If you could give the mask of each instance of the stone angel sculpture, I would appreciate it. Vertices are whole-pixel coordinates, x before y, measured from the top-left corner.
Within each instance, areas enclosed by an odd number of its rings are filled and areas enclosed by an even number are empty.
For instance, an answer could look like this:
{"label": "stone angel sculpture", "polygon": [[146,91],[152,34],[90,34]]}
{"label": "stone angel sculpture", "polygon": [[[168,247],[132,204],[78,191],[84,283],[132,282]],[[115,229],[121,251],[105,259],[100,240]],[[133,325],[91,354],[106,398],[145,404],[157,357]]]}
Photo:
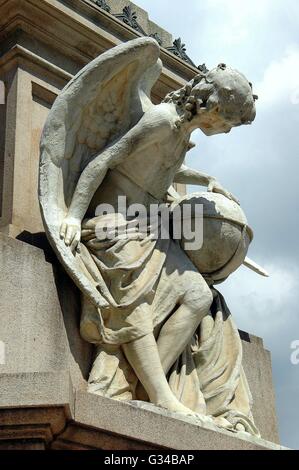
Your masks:
{"label": "stone angel sculpture", "polygon": [[125,196],[128,205],[141,205],[149,210],[151,204],[164,203],[178,196],[172,188],[173,183],[195,184],[207,187],[213,206],[231,204],[237,213],[239,207],[233,195],[222,187],[215,178],[185,166],[184,162],[192,131],[199,128],[207,135],[229,132],[233,127],[251,123],[256,115],[251,85],[243,75],[223,64],[205,74],[201,72],[179,90],[168,94],[160,104],[154,105],[151,100],[151,90],[162,70],[158,44],[153,38],[139,38],[113,48],[96,58],[80,71],[66,86],[53,104],[42,133],[39,192],[40,205],[46,233],[60,261],[81,292],[82,308],[80,331],[85,340],[95,345],[96,352],[88,383],[90,392],[121,400],[148,402],[171,411],[197,417],[212,417],[216,424],[235,431],[245,431],[258,434],[251,415],[251,396],[241,364],[241,342],[236,328],[223,298],[214,286],[242,263],[251,236],[245,220],[237,222],[242,228],[241,246],[233,248],[238,254],[236,265],[229,260],[229,268],[223,271],[216,265],[217,274],[201,272],[180,244],[171,238],[144,236],[107,238],[98,236],[97,229],[106,217],[96,211],[99,204],[108,204],[116,210],[111,220],[114,227],[127,222],[123,216],[120,223],[117,210],[118,197]]}

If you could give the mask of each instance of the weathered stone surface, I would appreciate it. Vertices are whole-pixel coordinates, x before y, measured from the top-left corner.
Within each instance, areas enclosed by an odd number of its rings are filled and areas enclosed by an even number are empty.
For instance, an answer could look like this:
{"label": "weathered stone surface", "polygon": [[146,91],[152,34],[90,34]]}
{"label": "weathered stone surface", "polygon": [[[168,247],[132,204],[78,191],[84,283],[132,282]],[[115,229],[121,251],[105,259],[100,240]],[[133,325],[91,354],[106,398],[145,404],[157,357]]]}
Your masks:
{"label": "weathered stone surface", "polygon": [[[23,449],[42,450],[51,445],[55,437],[64,431],[67,421],[70,416],[68,409],[68,405],[60,406],[44,406],[24,407],[20,406],[6,408],[0,407],[0,449]],[[33,384],[27,383],[26,388],[31,390],[32,398],[37,394]],[[28,376],[23,378],[25,383],[29,378]]]}
{"label": "weathered stone surface", "polygon": [[[138,391],[143,388],[150,402],[170,410],[193,415],[202,422],[213,419],[226,429],[243,430],[258,436],[259,432],[252,419],[250,391],[241,364],[241,341],[223,298],[213,287],[216,282],[223,281],[243,263],[252,236],[247,221],[234,196],[213,177],[184,165],[192,131],[198,129],[209,136],[227,132],[238,125],[251,124],[255,117],[255,97],[250,83],[244,75],[224,64],[197,76],[175,92],[169,93],[159,105],[151,101],[151,91],[162,71],[161,50],[155,39],[144,37],[121,44],[98,56],[77,74],[56,99],[46,120],[40,144],[39,200],[46,234],[60,261],[81,292],[82,304],[80,329],[83,339],[99,347],[89,378],[90,391],[116,399],[142,399]],[[188,236],[179,244],[169,235],[162,234],[166,220],[157,221],[157,234],[152,232],[155,221],[151,211],[169,200],[169,187],[176,183],[205,185],[210,193],[193,193],[182,201],[176,196],[177,206],[167,206],[176,218],[177,211],[192,206],[193,215],[188,219],[184,211],[181,233],[188,229]],[[136,206],[142,213],[135,220],[133,237],[130,211],[136,213]],[[196,220],[195,242],[190,241],[191,222]],[[194,214],[199,206],[204,208],[204,223]],[[120,223],[124,228],[121,245],[119,238]],[[110,220],[108,237],[105,229],[107,216]],[[124,200],[124,211],[119,208],[120,200]],[[109,218],[105,213],[108,202],[110,209]]]}
{"label": "weathered stone surface", "polygon": [[[186,419],[178,419],[171,413],[161,410],[156,411],[141,409],[130,404],[98,396],[79,390],[76,394],[75,406],[70,413],[69,405],[59,406],[42,406],[0,409],[0,449],[35,449],[42,448],[79,450],[88,449],[125,450],[159,449],[200,450],[279,450],[284,448],[263,439],[255,438],[246,433],[235,434],[224,430],[215,431],[203,426],[195,425]],[[35,393],[33,384],[31,385],[32,397]],[[25,382],[30,377],[24,377]]]}
{"label": "weathered stone surface", "polygon": [[[80,303],[77,291],[73,284],[61,269],[57,263],[53,264],[45,259],[51,257],[55,258],[51,251],[45,252],[41,249],[0,234],[0,283],[2,293],[0,299],[1,322],[0,327],[0,338],[5,344],[5,364],[0,365],[0,372],[7,374],[45,373],[71,370],[72,381],[79,386],[85,382],[83,378],[87,376],[91,357],[91,346],[80,338],[78,327]],[[59,391],[59,383],[53,383],[53,387],[57,386]],[[41,380],[41,374],[37,380]]]}
{"label": "weathered stone surface", "polygon": [[[80,339],[78,331],[78,308],[72,297],[76,298],[76,290],[65,274],[60,272],[59,281],[55,282],[58,267],[49,248],[45,250],[0,234],[0,281],[3,288],[0,298],[0,339],[6,343],[6,363],[0,365],[0,420],[2,432],[0,436],[1,449],[21,446],[20,439],[28,439],[28,445],[43,446],[58,448],[148,449],[165,447],[172,448],[188,448],[189,442],[196,448],[254,448],[271,444],[244,441],[236,438],[234,434],[221,434],[195,426],[189,422],[179,421],[167,415],[137,408],[129,404],[86,393],[86,379],[91,357],[90,347]],[[243,333],[244,360],[243,364],[255,402],[253,413],[263,438],[278,442],[273,394],[269,353],[264,350],[261,339]],[[162,435],[164,429],[169,429],[167,441]],[[255,372],[255,362],[262,373]],[[71,419],[76,421],[64,428]]]}
{"label": "weathered stone surface", "polygon": [[261,439],[254,438],[247,433],[241,433],[237,435],[225,430],[215,431],[202,426],[197,426],[185,419],[175,419],[173,413],[162,410],[155,412],[139,408],[124,402],[120,402],[79,391],[76,395],[75,419],[77,423],[103,429],[107,432],[116,433],[130,438],[142,440],[154,446],[175,449],[191,449],[202,450],[206,449],[217,450],[243,450],[282,449],[282,447]]}
{"label": "weathered stone surface", "polygon": [[[38,147],[41,129],[54,100],[65,83],[84,65],[99,54],[115,45],[138,36],[138,32],[86,1],[31,0],[27,2],[19,0],[0,1],[1,46],[0,79],[4,81],[6,89],[6,105],[2,108],[0,118],[5,120],[5,129],[0,128],[0,190],[5,196],[0,202],[0,230],[28,242],[41,245],[42,235],[36,233],[42,230],[36,194]],[[40,250],[33,252],[27,247],[21,249],[6,239],[3,244],[4,267],[1,282],[4,293],[0,301],[0,306],[9,318],[1,327],[0,340],[5,342],[6,363],[0,366],[2,393],[0,401],[3,407],[58,406],[66,421],[75,414],[73,397],[76,390],[85,389],[87,373],[90,368],[92,349],[78,337],[78,328],[80,303],[77,290],[57,264],[45,263]],[[193,77],[195,69],[162,49],[161,54],[164,64],[162,76],[153,91],[153,102],[157,102],[169,91],[183,85],[184,79]],[[86,436],[80,440],[80,424],[63,439],[53,438],[60,431],[49,430],[42,417],[40,426],[25,425],[25,438],[29,447],[50,446],[53,440],[63,447],[63,442],[72,442],[70,435],[77,436],[72,445],[82,447],[108,445],[104,438],[101,443],[88,444]],[[263,378],[250,374],[258,401],[257,410],[263,405],[260,422],[266,420],[268,426],[264,433],[275,438],[275,417],[269,418],[274,401],[273,393],[265,406],[264,400],[267,395],[267,381],[270,377],[267,362],[266,371]],[[171,45],[172,37],[149,20],[146,12],[136,6],[139,23],[149,34],[158,31],[164,42],[164,46]],[[2,435],[2,448],[14,441],[16,448],[22,445],[22,423],[15,432]],[[111,1],[112,13],[118,13],[126,3]],[[112,440],[110,445],[130,446],[131,438],[135,443],[133,434],[121,444]],[[263,351],[258,358],[265,365],[269,357]],[[21,422],[20,416],[16,416],[16,422]],[[111,436],[109,429],[103,434]],[[263,391],[259,396],[259,386]],[[84,398],[88,404],[89,396]]]}
{"label": "weathered stone surface", "polygon": [[264,348],[262,339],[253,335],[249,335],[245,334],[242,342],[243,352],[243,365],[248,382],[249,382],[253,400],[253,408],[252,410],[257,427],[262,430],[262,437],[272,442],[278,443],[280,442],[276,412],[274,385],[273,386],[271,359],[270,352]]}
{"label": "weathered stone surface", "polygon": [[[0,231],[14,237],[26,230],[33,234],[43,230],[37,200],[37,174],[39,155],[38,146],[41,132],[45,119],[54,100],[66,83],[85,65],[92,59],[106,50],[122,42],[138,37],[139,33],[91,3],[78,0],[63,1],[49,0],[33,0],[26,2],[22,0],[0,0],[0,79],[4,82],[6,99],[5,106],[1,105],[0,114],[1,123],[0,138]],[[191,79],[196,73],[196,69],[163,50],[162,59],[165,65],[162,75],[153,92],[153,98],[157,103],[170,91],[182,85],[186,79]],[[164,32],[163,37],[169,42],[170,33]],[[144,13],[139,18],[145,19]],[[152,22],[147,24],[152,28]],[[6,198],[1,199],[4,193]]]}
{"label": "weathered stone surface", "polygon": [[162,44],[164,48],[171,46],[173,42],[173,38],[171,34],[150,20],[149,15],[147,12],[136,4],[127,0],[108,0],[107,3],[110,7],[113,15],[122,13],[124,8],[129,6],[132,12],[136,14],[136,21],[148,35],[156,33]]}

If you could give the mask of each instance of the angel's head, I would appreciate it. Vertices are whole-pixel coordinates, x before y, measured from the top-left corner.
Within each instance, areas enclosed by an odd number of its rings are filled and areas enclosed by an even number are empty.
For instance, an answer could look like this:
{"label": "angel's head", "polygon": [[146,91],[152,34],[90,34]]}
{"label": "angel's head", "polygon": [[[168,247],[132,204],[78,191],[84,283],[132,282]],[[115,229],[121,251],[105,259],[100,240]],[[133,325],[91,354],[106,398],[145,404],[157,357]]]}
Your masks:
{"label": "angel's head", "polygon": [[244,124],[249,124],[255,119],[255,101],[258,97],[252,93],[252,85],[243,74],[223,64],[219,64],[217,67],[205,73],[200,73],[179,90],[170,93],[165,97],[164,102],[173,102],[176,106],[179,115],[178,126],[184,123],[189,124],[190,129],[200,128],[207,135],[230,132],[231,128]]}

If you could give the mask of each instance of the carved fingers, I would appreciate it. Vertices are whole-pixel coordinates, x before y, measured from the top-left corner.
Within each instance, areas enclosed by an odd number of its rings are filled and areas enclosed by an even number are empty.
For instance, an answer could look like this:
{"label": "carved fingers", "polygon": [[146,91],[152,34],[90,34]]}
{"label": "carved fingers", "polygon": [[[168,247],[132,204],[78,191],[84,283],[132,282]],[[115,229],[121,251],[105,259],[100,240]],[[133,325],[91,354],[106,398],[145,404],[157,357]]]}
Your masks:
{"label": "carved fingers", "polygon": [[80,253],[80,247],[79,245],[81,237],[81,220],[76,218],[70,217],[66,217],[63,222],[60,229],[60,238],[64,240],[66,246],[70,247],[72,252],[76,251]]}
{"label": "carved fingers", "polygon": [[218,181],[213,178],[210,182],[208,186],[208,191],[218,193],[223,195],[229,199],[234,201],[235,202],[240,205],[240,203],[238,199],[230,192],[225,189]]}
{"label": "carved fingers", "polygon": [[232,194],[233,193],[228,192],[228,195],[229,199],[233,200],[235,202],[239,205],[240,205],[240,203],[239,199]]}

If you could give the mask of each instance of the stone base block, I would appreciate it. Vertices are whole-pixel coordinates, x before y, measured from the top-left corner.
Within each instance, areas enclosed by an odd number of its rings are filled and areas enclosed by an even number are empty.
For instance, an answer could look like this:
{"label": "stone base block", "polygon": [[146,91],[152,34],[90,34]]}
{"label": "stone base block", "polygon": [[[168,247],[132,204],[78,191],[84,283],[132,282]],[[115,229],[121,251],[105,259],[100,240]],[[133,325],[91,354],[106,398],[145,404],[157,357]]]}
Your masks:
{"label": "stone base block", "polygon": [[[116,450],[151,450],[158,449],[181,450],[249,450],[282,449],[282,447],[265,440],[255,438],[246,433],[235,434],[224,430],[215,430],[210,425],[202,426],[193,423],[190,418],[178,418],[176,414],[159,409],[144,409],[126,402],[122,402],[89,393],[85,390],[77,390],[73,395],[73,387],[68,374],[10,374],[1,376],[1,382],[4,386],[4,393],[0,398],[0,449],[63,449],[76,450],[93,449]],[[16,398],[16,390],[20,392]]]}
{"label": "stone base block", "polygon": [[154,407],[143,409],[131,403],[117,401],[88,393],[86,381],[92,360],[92,347],[81,339],[79,333],[80,298],[76,288],[57,262],[47,243],[43,246],[42,237],[36,237],[39,247],[0,234],[0,317],[0,449],[104,449],[108,450],[143,449],[282,449],[269,441],[278,442],[269,353],[265,351],[261,340],[243,332],[244,356],[244,365],[255,404],[253,411],[255,421],[260,429],[263,439],[255,439],[245,433],[236,435],[227,431],[200,426],[187,419],[180,419],[175,415]]}

